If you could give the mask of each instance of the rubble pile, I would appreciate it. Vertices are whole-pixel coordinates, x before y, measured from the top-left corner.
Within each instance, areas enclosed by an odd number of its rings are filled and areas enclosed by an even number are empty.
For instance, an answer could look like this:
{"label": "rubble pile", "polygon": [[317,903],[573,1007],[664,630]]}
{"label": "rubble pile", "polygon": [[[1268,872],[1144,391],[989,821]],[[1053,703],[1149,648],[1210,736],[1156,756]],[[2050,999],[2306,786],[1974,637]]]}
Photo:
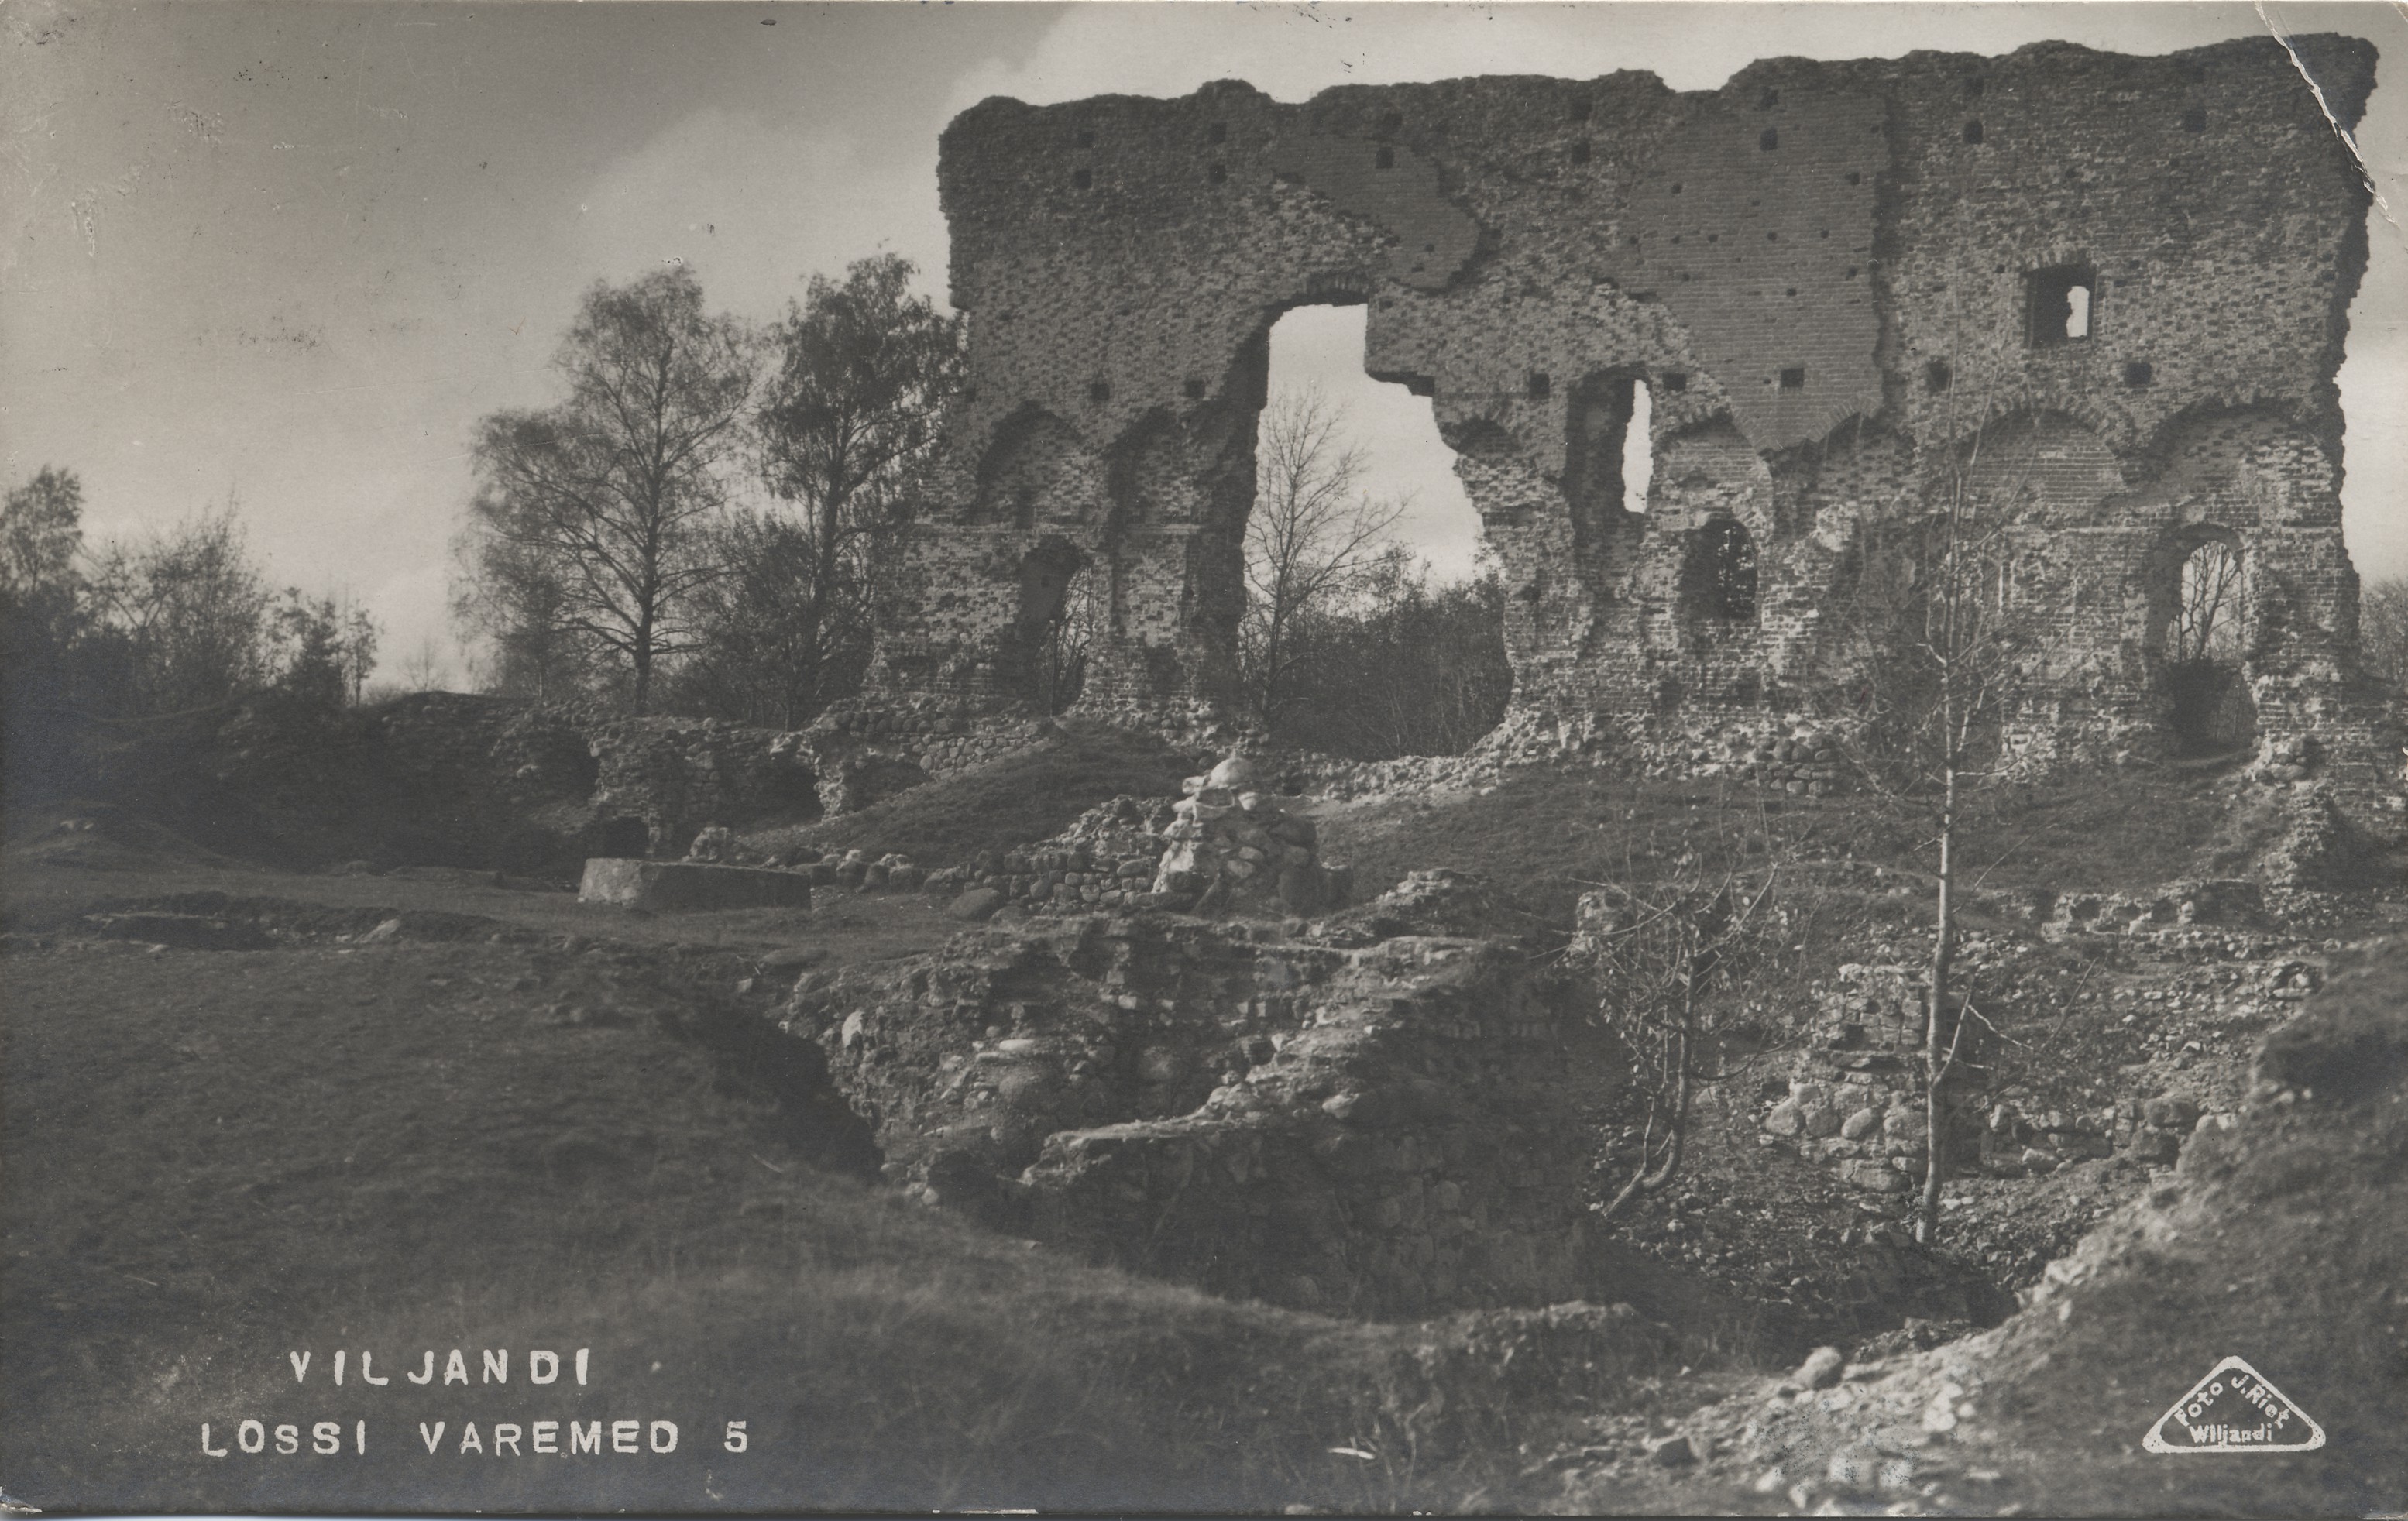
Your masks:
{"label": "rubble pile", "polygon": [[1256,910],[1309,916],[1343,903],[1352,884],[1350,871],[1320,863],[1315,827],[1311,819],[1286,814],[1276,796],[1265,789],[1262,769],[1246,754],[1235,754],[1222,761],[1208,774],[1185,779],[1185,796],[1173,806],[1174,820],[1163,835],[1170,846],[1160,860],[1152,891],[1167,900],[1185,899],[1199,911]]}
{"label": "rubble pile", "polygon": [[1122,796],[1088,811],[1061,834],[1026,847],[986,853],[970,862],[928,872],[924,884],[930,893],[950,897],[957,916],[982,920],[1009,904],[1027,913],[1192,907],[1193,897],[1182,902],[1152,891],[1157,863],[1168,844],[1163,832],[1172,821],[1169,804]]}
{"label": "rubble pile", "polygon": [[1380,1314],[1569,1299],[1585,1286],[1584,1163],[1559,1140],[1577,1126],[1580,1104],[1618,1082],[1611,1042],[1576,1014],[1546,965],[1498,940],[1411,934],[1338,944],[1311,928],[1145,914],[1082,913],[976,929],[922,956],[802,976],[776,1017],[786,1034],[819,1045],[835,1083],[875,1126],[888,1177],[923,1198],[1107,1261],[1284,1305]]}

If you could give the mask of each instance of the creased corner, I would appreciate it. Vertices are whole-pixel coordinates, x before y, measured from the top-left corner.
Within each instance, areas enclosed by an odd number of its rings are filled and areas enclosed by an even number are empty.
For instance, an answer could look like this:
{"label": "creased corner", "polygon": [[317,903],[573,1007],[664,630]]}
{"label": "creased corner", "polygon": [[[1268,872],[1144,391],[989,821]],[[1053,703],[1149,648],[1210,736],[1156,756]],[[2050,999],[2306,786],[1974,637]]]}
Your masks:
{"label": "creased corner", "polygon": [[2287,34],[2274,22],[2264,0],[2254,0],[2255,9],[2271,36],[2281,45],[2310,91],[2319,109],[2355,164],[2378,212],[2397,230],[2408,234],[2391,209],[2379,182],[2363,155],[2352,131],[2333,114],[2321,85],[2290,43]]}

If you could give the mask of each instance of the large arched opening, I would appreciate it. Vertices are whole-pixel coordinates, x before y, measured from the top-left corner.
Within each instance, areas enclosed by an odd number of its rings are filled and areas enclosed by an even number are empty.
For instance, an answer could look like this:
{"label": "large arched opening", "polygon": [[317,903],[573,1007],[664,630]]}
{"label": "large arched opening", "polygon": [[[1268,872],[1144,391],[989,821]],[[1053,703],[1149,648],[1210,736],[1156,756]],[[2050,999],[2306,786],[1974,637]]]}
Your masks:
{"label": "large arched opening", "polygon": [[1255,434],[1255,489],[1244,533],[1245,605],[1239,630],[1237,683],[1246,719],[1290,744],[1361,759],[1462,752],[1500,720],[1512,681],[1502,645],[1503,591],[1481,546],[1478,516],[1455,472],[1455,454],[1440,436],[1426,389],[1375,379],[1364,371],[1366,309],[1358,305],[1297,307],[1268,330],[1265,397]]}

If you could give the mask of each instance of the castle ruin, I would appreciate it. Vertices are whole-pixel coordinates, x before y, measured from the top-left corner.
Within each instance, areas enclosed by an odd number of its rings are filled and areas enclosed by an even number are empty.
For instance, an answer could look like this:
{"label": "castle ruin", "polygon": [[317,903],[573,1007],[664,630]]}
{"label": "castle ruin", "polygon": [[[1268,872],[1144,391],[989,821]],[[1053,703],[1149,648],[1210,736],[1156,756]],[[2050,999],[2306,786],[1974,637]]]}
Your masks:
{"label": "castle ruin", "polygon": [[[1039,646],[1076,576],[1088,575],[1104,614],[1079,710],[1182,731],[1219,711],[1232,671],[1270,325],[1296,306],[1366,305],[1368,372],[1428,398],[1509,589],[1505,636],[1516,682],[1507,726],[1574,745],[1757,727],[1840,676],[1845,608],[1869,533],[1961,490],[2015,546],[2004,597],[2039,631],[2021,666],[2006,739],[2034,766],[2249,741],[2376,777],[2382,709],[2356,672],[2358,582],[2341,535],[2342,419],[2334,379],[2366,253],[2367,184],[2336,127],[2355,123],[2374,79],[2371,45],[2319,36],[2250,39],[2149,58],[2044,43],[1999,58],[1920,52],[1898,60],[1758,62],[1713,91],[1678,93],[1647,73],[1340,88],[1291,106],[1228,80],[1174,101],[1111,95],[1046,108],[994,98],[959,116],[942,137],[939,180],[953,236],[952,302],[968,315],[971,391],[952,419],[939,482],[907,547],[872,684],[895,710],[1027,713]],[[2228,579],[2240,616],[2215,653],[2230,678],[2202,696],[2177,680],[2183,585],[2204,573]],[[1654,468],[1643,495],[1624,481],[1624,435],[1642,409]]]}

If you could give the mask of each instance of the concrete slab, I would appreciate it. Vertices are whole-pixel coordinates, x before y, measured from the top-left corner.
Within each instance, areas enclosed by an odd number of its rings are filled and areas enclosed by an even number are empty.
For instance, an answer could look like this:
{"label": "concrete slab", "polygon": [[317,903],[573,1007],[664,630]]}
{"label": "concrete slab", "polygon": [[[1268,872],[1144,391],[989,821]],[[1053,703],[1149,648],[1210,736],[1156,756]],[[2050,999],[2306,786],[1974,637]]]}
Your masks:
{"label": "concrete slab", "polygon": [[580,901],[656,911],[682,911],[765,907],[808,908],[810,901],[810,881],[802,874],[780,870],[686,862],[658,862],[631,858],[588,858],[580,890]]}

